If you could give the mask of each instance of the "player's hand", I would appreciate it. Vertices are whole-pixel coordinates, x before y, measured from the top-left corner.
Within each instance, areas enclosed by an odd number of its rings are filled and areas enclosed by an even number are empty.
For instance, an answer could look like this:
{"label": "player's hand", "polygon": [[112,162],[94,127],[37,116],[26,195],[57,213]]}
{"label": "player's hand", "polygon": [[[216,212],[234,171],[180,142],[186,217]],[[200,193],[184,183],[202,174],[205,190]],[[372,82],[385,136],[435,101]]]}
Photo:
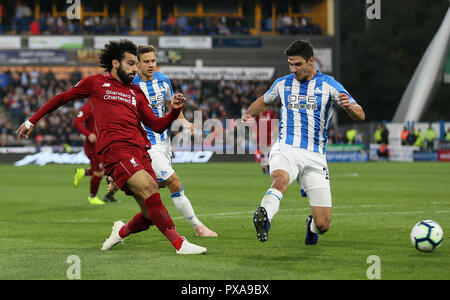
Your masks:
{"label": "player's hand", "polygon": [[16,132],[17,136],[18,136],[18,140],[21,140],[23,137],[28,138],[34,129],[34,124],[33,124],[28,120],[23,123],[22,123]]}
{"label": "player's hand", "polygon": [[248,114],[244,114],[241,119],[244,125],[245,126],[249,126],[253,125],[256,121],[252,116]]}
{"label": "player's hand", "polygon": [[90,143],[95,143],[96,141],[96,135],[94,133],[90,133],[87,138]]}
{"label": "player's hand", "polygon": [[114,193],[115,192],[120,188],[115,184],[115,183],[112,177],[108,176],[108,192]]}
{"label": "player's hand", "polygon": [[347,94],[343,93],[340,93],[338,97],[339,99],[339,104],[342,108],[346,110],[349,109],[350,105],[350,99]]}
{"label": "player's hand", "polygon": [[182,108],[186,100],[186,99],[183,94],[177,93],[179,94],[175,94],[172,100],[171,105],[171,109],[178,109]]}

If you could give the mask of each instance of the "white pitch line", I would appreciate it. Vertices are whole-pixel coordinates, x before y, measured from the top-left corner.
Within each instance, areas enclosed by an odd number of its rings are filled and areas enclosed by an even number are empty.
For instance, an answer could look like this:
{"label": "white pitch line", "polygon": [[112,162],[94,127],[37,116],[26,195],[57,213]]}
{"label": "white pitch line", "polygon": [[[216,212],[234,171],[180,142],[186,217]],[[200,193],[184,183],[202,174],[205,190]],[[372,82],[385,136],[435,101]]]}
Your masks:
{"label": "white pitch line", "polygon": [[[419,214],[430,213],[430,211],[410,211],[388,212],[367,212],[355,213],[335,212],[335,210],[345,209],[362,208],[391,207],[399,207],[410,206],[406,204],[365,204],[363,205],[346,205],[333,207],[333,216],[343,216],[350,215],[357,216],[380,215],[396,215]],[[36,223],[101,223],[106,221],[104,220],[94,219],[90,220],[86,218],[79,220],[74,219],[68,220],[27,220],[27,222]],[[250,211],[232,212],[225,212],[209,214],[200,214],[196,216],[200,217],[229,218],[241,215],[253,215],[254,210]],[[308,206],[307,208],[287,209],[280,209],[279,212],[302,211],[309,211],[310,209]],[[434,205],[450,205],[450,202],[431,202],[427,204]],[[431,212],[433,213],[443,214],[450,213],[450,210],[439,210]],[[177,220],[184,219],[181,215],[176,217],[172,217],[173,220]],[[11,222],[11,220],[5,220],[7,221],[0,220],[0,222]]]}
{"label": "white pitch line", "polygon": [[[346,205],[333,207],[333,211],[337,209],[358,208],[365,208],[386,207],[397,207],[408,206],[405,204],[373,204],[375,205],[368,204],[363,205]],[[197,215],[199,217],[232,217],[236,215],[242,215],[253,214],[255,211],[247,211],[245,212],[228,212],[211,214],[207,214]],[[301,211],[310,210],[309,206],[308,208],[288,209],[280,209],[279,212],[297,211]],[[359,215],[357,214],[366,215],[375,215],[375,212],[368,213],[348,213],[348,215]],[[450,202],[429,202],[433,205],[450,204]],[[400,214],[401,212],[384,212],[378,214],[385,214],[387,215],[392,214]],[[441,210],[443,211],[436,211],[439,213],[448,213],[449,211]],[[337,213],[333,212],[333,215],[342,215],[346,213]],[[412,214],[416,212],[404,212],[401,214]],[[183,217],[174,217],[171,219],[183,219]],[[417,213],[427,213],[425,212],[417,211]]]}

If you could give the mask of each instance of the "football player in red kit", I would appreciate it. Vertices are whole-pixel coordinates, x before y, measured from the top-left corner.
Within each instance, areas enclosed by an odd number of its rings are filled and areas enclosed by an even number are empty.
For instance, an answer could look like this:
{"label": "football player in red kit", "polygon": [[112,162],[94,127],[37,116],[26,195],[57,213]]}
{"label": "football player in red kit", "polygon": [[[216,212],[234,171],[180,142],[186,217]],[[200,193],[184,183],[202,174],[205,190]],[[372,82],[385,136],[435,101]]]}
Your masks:
{"label": "football player in red kit", "polygon": [[92,107],[97,131],[96,152],[101,155],[105,171],[125,193],[134,197],[142,211],[137,214],[126,224],[120,221],[114,222],[111,235],[103,244],[101,250],[109,250],[119,243],[130,234],[148,230],[151,225],[155,225],[164,236],[169,240],[176,250],[176,254],[204,254],[208,249],[190,243],[178,233],[173,222],[161,200],[157,182],[147,150],[151,146],[141,122],[150,127],[153,131],[161,133],[170,126],[173,121],[178,118],[186,99],[182,94],[175,94],[172,101],[170,111],[165,117],[159,118],[155,116],[144,94],[138,86],[132,84],[132,80],[138,71],[137,46],[127,39],[118,41],[110,41],[100,53],[100,65],[106,72],[102,74],[93,75],[85,78],[72,88],[57,95],[46,103],[17,129],[18,138],[29,137],[36,123],[43,117],[68,102],[76,99],[89,98],[89,103]]}
{"label": "football player in red kit", "polygon": [[94,117],[91,105],[87,101],[79,111],[73,123],[74,128],[80,133],[85,136],[84,147],[84,151],[87,157],[89,158],[91,167],[89,169],[79,168],[75,170],[73,185],[77,187],[81,179],[85,176],[91,176],[90,185],[90,194],[88,198],[88,203],[101,205],[107,202],[118,202],[114,197],[114,193],[110,192],[107,193],[102,201],[97,195],[101,181],[104,175],[104,170],[101,156],[96,153],[95,147],[95,143],[97,139],[96,134]]}
{"label": "football player in red kit", "polygon": [[268,109],[259,116],[255,118],[257,126],[257,149],[255,155],[255,160],[261,164],[263,174],[269,174],[269,165],[268,160],[269,156],[270,148],[272,144],[272,131],[271,124],[272,124],[271,120],[275,118],[275,114],[272,110]]}

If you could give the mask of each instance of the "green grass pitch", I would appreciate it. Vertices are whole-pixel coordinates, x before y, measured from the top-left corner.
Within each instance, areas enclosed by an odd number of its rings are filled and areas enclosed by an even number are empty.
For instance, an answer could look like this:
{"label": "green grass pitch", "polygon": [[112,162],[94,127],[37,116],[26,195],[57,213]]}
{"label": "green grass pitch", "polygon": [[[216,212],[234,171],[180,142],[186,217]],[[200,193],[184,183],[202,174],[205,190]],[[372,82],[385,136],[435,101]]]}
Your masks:
{"label": "green grass pitch", "polygon": [[[109,236],[113,221],[120,220],[126,222],[138,212],[138,207],[133,198],[127,197],[119,191],[116,196],[122,201],[102,206],[88,206],[89,178],[83,178],[78,189],[72,186],[74,165],[23,166],[0,165],[0,279],[67,279],[67,271],[71,264],[66,261],[70,255],[77,255],[80,259],[81,279],[164,279],[262,280],[367,279],[368,257],[374,255],[380,258],[380,279],[450,279],[450,163],[329,163],[333,202],[333,216],[331,230],[320,238],[316,246],[304,246],[305,219],[310,213],[308,198],[300,198],[298,184],[292,183],[282,201],[280,210],[273,220],[268,242],[262,243],[257,240],[252,220],[253,213],[270,184],[270,176],[261,174],[259,165],[253,163],[210,163],[206,164],[179,164],[173,165],[197,214],[203,223],[218,233],[218,238],[197,238],[192,228],[175,209],[167,189],[161,189],[162,198],[180,233],[192,242],[208,248],[207,254],[199,256],[180,256],[156,228],[129,237],[109,252],[99,251],[103,241]],[[413,225],[423,219],[433,219],[442,226],[445,238],[441,248],[431,253],[420,253],[410,244],[409,235]],[[99,196],[105,195],[106,185],[102,180]]]}

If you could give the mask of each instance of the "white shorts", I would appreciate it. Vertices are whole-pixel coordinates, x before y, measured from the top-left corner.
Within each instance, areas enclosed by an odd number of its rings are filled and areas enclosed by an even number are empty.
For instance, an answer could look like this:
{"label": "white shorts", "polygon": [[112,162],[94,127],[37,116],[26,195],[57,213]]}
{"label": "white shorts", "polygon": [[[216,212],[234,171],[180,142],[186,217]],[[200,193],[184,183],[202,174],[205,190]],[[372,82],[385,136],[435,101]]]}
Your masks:
{"label": "white shorts", "polygon": [[[296,147],[282,143],[276,142],[271,149],[269,159],[269,166],[271,175],[275,170],[285,170],[289,175],[289,183],[290,185],[295,179],[307,195],[309,190],[320,189],[325,189],[330,191],[330,182],[326,158],[323,154]],[[330,196],[319,199],[313,199],[309,198],[311,206],[320,206],[331,207],[331,193]]]}
{"label": "white shorts", "polygon": [[152,167],[154,171],[157,178],[158,182],[164,182],[170,177],[174,174],[174,171],[171,164],[172,158],[172,153],[169,139],[167,139],[160,143],[153,145],[148,152],[151,158],[152,162]]}

